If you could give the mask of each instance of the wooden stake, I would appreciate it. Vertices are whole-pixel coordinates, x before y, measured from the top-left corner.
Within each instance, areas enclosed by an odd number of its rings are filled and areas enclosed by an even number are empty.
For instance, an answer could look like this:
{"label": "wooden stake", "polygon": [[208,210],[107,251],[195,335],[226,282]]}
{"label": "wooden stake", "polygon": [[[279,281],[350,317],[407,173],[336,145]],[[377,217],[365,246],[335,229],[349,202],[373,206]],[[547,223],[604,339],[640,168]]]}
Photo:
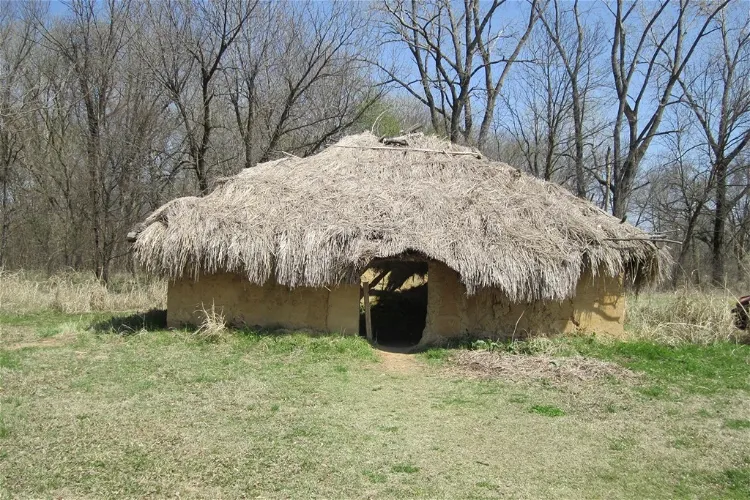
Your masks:
{"label": "wooden stake", "polygon": [[363,296],[365,312],[365,318],[366,336],[368,341],[373,342],[372,333],[371,314],[369,296],[369,290],[370,282],[362,282]]}

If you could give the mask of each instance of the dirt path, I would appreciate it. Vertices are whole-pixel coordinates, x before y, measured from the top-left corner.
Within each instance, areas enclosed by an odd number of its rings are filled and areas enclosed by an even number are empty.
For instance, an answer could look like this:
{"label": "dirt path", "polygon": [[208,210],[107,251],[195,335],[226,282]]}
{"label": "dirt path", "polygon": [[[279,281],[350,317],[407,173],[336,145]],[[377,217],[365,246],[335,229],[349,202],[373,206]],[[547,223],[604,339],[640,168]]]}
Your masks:
{"label": "dirt path", "polygon": [[382,349],[378,351],[382,366],[385,371],[400,373],[408,373],[420,370],[423,368],[422,364],[416,359],[416,355],[412,354],[396,349],[384,350]]}
{"label": "dirt path", "polygon": [[59,347],[69,343],[75,337],[65,336],[56,336],[54,337],[46,338],[34,341],[19,342],[0,346],[4,349],[11,351],[27,348]]}

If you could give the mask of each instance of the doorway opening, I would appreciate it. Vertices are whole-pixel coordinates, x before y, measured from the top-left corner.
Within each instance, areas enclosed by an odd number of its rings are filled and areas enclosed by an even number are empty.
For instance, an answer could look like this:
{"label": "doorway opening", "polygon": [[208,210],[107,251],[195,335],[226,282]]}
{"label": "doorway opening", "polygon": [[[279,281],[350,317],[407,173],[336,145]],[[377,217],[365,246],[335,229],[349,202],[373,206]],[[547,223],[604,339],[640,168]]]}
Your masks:
{"label": "doorway opening", "polygon": [[381,261],[367,269],[360,279],[363,283],[360,304],[360,335],[367,336],[367,317],[365,300],[369,298],[371,331],[372,340],[381,346],[396,347],[410,347],[419,343],[426,323],[428,288],[427,262],[409,261]]}

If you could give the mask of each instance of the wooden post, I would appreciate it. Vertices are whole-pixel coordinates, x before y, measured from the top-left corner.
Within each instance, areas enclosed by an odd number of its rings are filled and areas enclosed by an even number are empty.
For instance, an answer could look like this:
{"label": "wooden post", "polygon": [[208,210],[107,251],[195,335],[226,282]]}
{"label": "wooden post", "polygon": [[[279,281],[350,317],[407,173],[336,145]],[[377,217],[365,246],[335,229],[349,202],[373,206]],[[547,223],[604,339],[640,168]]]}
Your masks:
{"label": "wooden post", "polygon": [[369,289],[370,283],[366,281],[362,283],[363,295],[365,314],[365,318],[366,336],[368,341],[373,342],[372,333],[371,314],[369,296]]}

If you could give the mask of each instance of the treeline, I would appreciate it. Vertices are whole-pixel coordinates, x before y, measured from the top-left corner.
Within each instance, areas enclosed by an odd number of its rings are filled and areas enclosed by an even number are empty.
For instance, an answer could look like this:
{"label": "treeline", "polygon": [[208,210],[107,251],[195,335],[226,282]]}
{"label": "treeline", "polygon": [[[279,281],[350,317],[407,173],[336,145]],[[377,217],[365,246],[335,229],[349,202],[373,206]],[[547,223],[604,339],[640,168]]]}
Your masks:
{"label": "treeline", "polygon": [[750,14],[742,1],[589,2],[546,0],[518,2],[466,0],[344,2],[231,0],[172,0],[124,1],[74,0],[61,7],[32,2],[0,2],[0,264],[6,268],[91,270],[104,281],[114,269],[130,269],[129,248],[124,237],[129,228],[162,203],[177,196],[206,194],[216,179],[285,155],[310,155],[342,135],[367,129],[385,135],[421,124],[422,130],[472,145],[531,174],[563,185],[607,211],[671,240],[676,263],[673,283],[737,284],[750,277],[750,168],[747,145],[750,140]]}

